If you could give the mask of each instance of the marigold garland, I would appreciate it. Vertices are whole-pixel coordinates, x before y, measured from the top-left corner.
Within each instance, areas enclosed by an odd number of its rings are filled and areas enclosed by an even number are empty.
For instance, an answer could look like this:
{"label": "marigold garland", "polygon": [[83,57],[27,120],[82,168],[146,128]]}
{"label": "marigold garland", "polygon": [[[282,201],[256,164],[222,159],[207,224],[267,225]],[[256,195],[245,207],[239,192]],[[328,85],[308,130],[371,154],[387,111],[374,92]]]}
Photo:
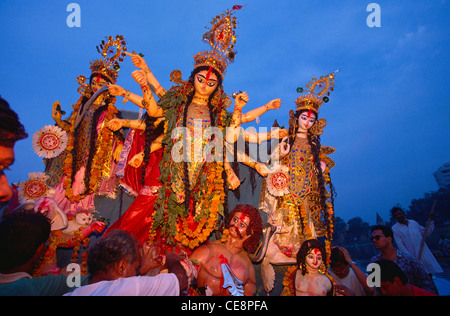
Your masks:
{"label": "marigold garland", "polygon": [[[63,183],[66,193],[66,197],[72,202],[78,202],[83,199],[88,195],[94,193],[102,176],[102,169],[104,162],[109,161],[111,153],[103,148],[98,148],[94,156],[91,169],[90,171],[86,170],[86,172],[90,172],[91,176],[88,184],[85,183],[86,191],[77,195],[74,195],[73,190],[72,176],[73,172],[72,166],[73,156],[72,151],[75,144],[75,122],[79,108],[83,99],[83,96],[81,96],[75,106],[70,119],[70,123],[69,138],[67,148],[66,147],[67,155],[63,167],[66,178]],[[113,132],[107,128],[102,126],[99,137],[103,141],[97,146],[107,146],[112,142]],[[114,104],[116,99],[113,96],[108,104],[107,113],[103,122],[107,122],[116,117],[118,111]]]}
{"label": "marigold garland", "polygon": [[[77,263],[79,258],[79,252],[82,245],[86,249],[89,245],[90,241],[89,237],[84,238],[82,232],[85,227],[83,226],[74,232],[73,242],[74,244],[74,249],[72,255],[71,263]],[[83,252],[81,256],[81,275],[86,275],[88,271],[87,262],[87,253]]]}
{"label": "marigold garland", "polygon": [[[187,99],[185,93],[186,86],[174,86],[164,96],[158,104],[166,111],[165,135],[162,142],[165,147],[163,158],[160,164],[161,176],[160,181],[164,184],[159,190],[159,197],[155,203],[152,218],[152,226],[149,236],[149,242],[156,242],[158,237],[170,244],[180,243],[186,247],[193,249],[207,240],[215,228],[219,215],[223,215],[223,204],[225,200],[223,173],[223,162],[206,163],[199,180],[198,186],[191,193],[193,198],[201,204],[201,212],[197,214],[193,211],[188,214],[185,213],[184,204],[177,203],[177,198],[171,187],[171,173],[177,172],[176,168],[171,168],[172,163],[171,152],[175,142],[171,139],[171,132],[176,126],[178,118],[182,115]],[[227,113],[226,108],[230,102],[226,98],[226,94],[222,92],[219,102],[215,101],[215,109],[218,113],[216,125],[221,129],[229,123],[231,116]]]}
{"label": "marigold garland", "polygon": [[62,231],[58,230],[59,231],[52,231],[50,236],[49,241],[43,256],[40,258],[35,266],[34,271],[32,277],[39,277],[44,276],[44,268],[48,267],[48,265],[54,261],[56,265],[56,250],[59,245],[61,239]]}
{"label": "marigold garland", "polygon": [[285,274],[284,278],[283,279],[283,283],[282,283],[284,287],[281,296],[295,296],[295,274],[297,270],[297,266],[293,265],[294,266],[289,267]]}

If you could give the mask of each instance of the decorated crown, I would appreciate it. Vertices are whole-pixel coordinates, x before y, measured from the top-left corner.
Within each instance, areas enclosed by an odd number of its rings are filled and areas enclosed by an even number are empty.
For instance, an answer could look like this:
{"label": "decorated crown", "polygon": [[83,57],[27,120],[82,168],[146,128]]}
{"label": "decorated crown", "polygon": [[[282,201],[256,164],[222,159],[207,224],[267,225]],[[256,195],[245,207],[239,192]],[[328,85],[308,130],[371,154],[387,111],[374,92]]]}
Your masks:
{"label": "decorated crown", "polygon": [[[98,52],[102,55],[103,58],[90,62],[91,76],[101,75],[108,79],[111,83],[115,83],[118,76],[118,71],[120,70],[120,66],[119,62],[122,62],[125,55],[126,47],[126,43],[122,35],[118,35],[114,38],[113,36],[106,37],[107,43],[103,39],[100,45],[96,47]],[[77,81],[80,86],[77,91],[83,95],[88,95],[92,94],[88,84],[86,84],[86,77],[82,75],[77,77]]]}
{"label": "decorated crown", "polygon": [[237,25],[236,18],[232,15],[236,10],[240,10],[243,6],[235,5],[231,10],[227,10],[222,14],[217,16],[211,21],[212,27],[203,36],[203,41],[208,43],[213,50],[200,52],[194,56],[195,64],[194,68],[202,66],[209,66],[215,69],[223,76],[229,63],[233,62],[236,54],[235,47],[236,40],[235,29]]}
{"label": "decorated crown", "polygon": [[[308,89],[305,94],[298,97],[295,102],[297,105],[297,111],[305,110],[312,111],[318,114],[320,106],[324,103],[329,102],[330,91],[334,91],[334,86],[335,74],[340,70],[337,70],[329,75],[321,76],[318,80],[315,76],[306,86]],[[303,93],[306,91],[301,87],[297,88],[297,92]]]}
{"label": "decorated crown", "polygon": [[115,83],[118,76],[118,71],[120,70],[120,66],[119,62],[122,62],[124,57],[127,55],[125,53],[126,49],[126,43],[122,35],[116,35],[116,37],[110,36],[106,38],[109,41],[102,40],[101,44],[96,47],[98,52],[102,55],[103,58],[96,60],[92,62],[90,67],[91,71],[91,75],[101,75],[106,77],[111,83]]}

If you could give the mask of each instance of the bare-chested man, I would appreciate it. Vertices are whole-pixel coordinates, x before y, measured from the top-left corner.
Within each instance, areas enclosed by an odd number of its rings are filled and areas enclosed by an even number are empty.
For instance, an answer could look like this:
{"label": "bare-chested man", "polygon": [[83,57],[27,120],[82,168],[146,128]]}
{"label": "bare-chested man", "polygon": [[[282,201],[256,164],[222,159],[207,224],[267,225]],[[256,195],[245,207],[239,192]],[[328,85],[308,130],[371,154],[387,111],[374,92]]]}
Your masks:
{"label": "bare-chested man", "polygon": [[[190,258],[198,261],[199,265],[197,284],[199,288],[207,286],[209,293],[215,296],[228,295],[237,295],[242,294],[248,296],[252,296],[256,290],[255,275],[254,267],[247,254],[254,252],[257,248],[262,230],[262,221],[257,209],[250,205],[239,205],[229,214],[227,226],[229,233],[226,241],[216,241],[198,248],[193,252]],[[230,280],[234,281],[234,285],[230,287]]]}

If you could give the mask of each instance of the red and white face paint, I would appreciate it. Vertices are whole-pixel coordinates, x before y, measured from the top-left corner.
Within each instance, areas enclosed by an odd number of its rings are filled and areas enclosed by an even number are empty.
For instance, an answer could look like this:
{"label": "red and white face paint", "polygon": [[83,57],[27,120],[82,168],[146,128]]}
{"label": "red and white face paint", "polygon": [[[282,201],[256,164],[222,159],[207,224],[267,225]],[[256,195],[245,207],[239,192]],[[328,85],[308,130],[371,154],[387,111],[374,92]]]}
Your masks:
{"label": "red and white face paint", "polygon": [[236,212],[230,222],[229,227],[230,235],[232,235],[237,237],[241,239],[247,237],[247,227],[249,226],[250,222],[250,217],[245,214],[241,212]]}
{"label": "red and white face paint", "polygon": [[97,77],[92,78],[91,84],[91,88],[94,93],[96,92],[108,82],[99,75],[95,76]]}
{"label": "red and white face paint", "polygon": [[298,120],[299,132],[305,132],[309,130],[314,124],[316,120],[316,114],[312,111],[307,111],[309,112],[304,112],[301,114],[300,115]]}
{"label": "red and white face paint", "polygon": [[208,97],[212,94],[216,87],[218,83],[218,81],[217,77],[214,73],[212,67],[208,67],[210,69],[201,71],[195,75],[194,86],[196,95],[204,97]]}
{"label": "red and white face paint", "polygon": [[308,270],[313,271],[318,271],[323,261],[322,255],[321,251],[317,248],[313,249],[307,254],[305,261]]}

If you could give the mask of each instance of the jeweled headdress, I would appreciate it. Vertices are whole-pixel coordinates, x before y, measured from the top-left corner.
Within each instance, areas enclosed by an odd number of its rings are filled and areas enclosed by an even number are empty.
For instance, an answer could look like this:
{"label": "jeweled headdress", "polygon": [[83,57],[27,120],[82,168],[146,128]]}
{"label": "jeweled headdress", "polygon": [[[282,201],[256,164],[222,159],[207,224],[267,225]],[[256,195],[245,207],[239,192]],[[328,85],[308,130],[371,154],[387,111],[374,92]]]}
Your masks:
{"label": "jeweled headdress", "polygon": [[211,46],[212,50],[200,52],[194,56],[195,64],[194,69],[201,66],[210,66],[217,70],[223,77],[226,72],[226,69],[229,63],[233,62],[236,54],[235,46],[236,40],[235,29],[237,25],[236,18],[232,15],[236,10],[240,10],[243,6],[235,5],[231,10],[227,10],[222,14],[217,16],[211,21],[212,27],[203,36],[203,40]]}
{"label": "jeweled headdress", "polygon": [[[318,80],[315,76],[306,86],[308,89],[305,94],[298,97],[295,102],[297,105],[297,111],[304,110],[312,111],[318,114],[320,106],[324,103],[327,103],[329,100],[330,91],[334,91],[334,85],[335,75],[338,70],[329,75],[321,76]],[[301,87],[297,88],[297,92],[303,93],[306,91]]]}
{"label": "jeweled headdress", "polygon": [[[108,79],[111,83],[115,83],[117,79],[120,68],[120,63],[126,55],[125,52],[127,50],[125,41],[124,36],[120,35],[116,35],[115,37],[112,36],[106,37],[106,41],[102,40],[101,44],[96,47],[98,52],[101,54],[102,58],[94,61],[90,62],[91,76],[99,75],[103,76]],[[86,82],[86,77],[81,75],[77,77],[77,81],[81,86],[78,90],[80,94],[84,94],[84,93],[88,87],[88,85],[84,83]]]}

